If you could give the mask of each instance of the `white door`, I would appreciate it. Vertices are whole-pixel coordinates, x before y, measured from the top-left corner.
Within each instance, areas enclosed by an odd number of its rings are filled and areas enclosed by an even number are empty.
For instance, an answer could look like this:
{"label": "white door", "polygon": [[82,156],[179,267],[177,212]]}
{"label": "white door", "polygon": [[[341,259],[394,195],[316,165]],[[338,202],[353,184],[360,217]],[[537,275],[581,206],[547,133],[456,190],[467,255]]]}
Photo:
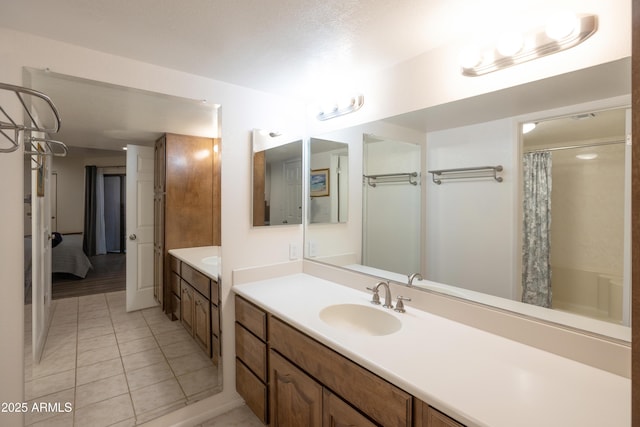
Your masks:
{"label": "white door", "polygon": [[126,257],[126,308],[128,312],[158,305],[154,299],[153,267],[154,253],[154,207],[153,203],[154,187],[154,148],[132,145],[128,145],[126,173],[126,228],[127,232]]}
{"label": "white door", "polygon": [[39,363],[44,348],[51,315],[51,287],[52,281],[51,246],[51,212],[50,208],[51,196],[50,188],[51,168],[51,158],[43,156],[31,156],[40,162],[40,166],[32,171],[32,216],[31,220],[32,240],[32,351],[33,362]]}
{"label": "white door", "polygon": [[285,161],[284,168],[286,199],[285,223],[292,224],[302,224],[302,167],[301,160]]}

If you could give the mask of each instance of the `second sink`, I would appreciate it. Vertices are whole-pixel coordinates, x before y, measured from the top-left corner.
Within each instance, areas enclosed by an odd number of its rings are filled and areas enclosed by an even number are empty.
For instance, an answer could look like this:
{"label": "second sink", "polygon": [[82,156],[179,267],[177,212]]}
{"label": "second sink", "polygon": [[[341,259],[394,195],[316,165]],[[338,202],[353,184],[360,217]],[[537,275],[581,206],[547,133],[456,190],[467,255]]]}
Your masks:
{"label": "second sink", "polygon": [[402,325],[400,320],[393,315],[382,310],[383,309],[368,306],[355,304],[339,304],[326,307],[320,311],[319,316],[325,323],[333,327],[365,335],[376,336],[388,335],[398,331]]}

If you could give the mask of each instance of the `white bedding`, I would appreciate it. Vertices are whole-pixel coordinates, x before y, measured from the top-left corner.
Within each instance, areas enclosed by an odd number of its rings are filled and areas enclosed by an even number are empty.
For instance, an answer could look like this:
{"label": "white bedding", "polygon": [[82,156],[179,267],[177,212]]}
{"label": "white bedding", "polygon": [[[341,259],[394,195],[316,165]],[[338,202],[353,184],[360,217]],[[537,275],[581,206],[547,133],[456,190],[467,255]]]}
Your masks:
{"label": "white bedding", "polygon": [[52,249],[52,273],[69,273],[81,278],[85,277],[89,269],[93,267],[90,261],[83,251],[82,247],[83,243],[83,238],[82,234],[70,234],[62,236],[62,242]]}

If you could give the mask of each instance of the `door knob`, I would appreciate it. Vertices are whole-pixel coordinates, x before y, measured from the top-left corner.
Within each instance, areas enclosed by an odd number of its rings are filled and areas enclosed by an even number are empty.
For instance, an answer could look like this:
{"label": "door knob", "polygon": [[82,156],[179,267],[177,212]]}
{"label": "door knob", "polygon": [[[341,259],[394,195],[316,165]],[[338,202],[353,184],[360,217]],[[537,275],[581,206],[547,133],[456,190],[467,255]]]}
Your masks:
{"label": "door knob", "polygon": [[129,239],[132,240],[132,241],[137,239],[137,236],[135,234],[131,234],[130,236],[129,234]]}

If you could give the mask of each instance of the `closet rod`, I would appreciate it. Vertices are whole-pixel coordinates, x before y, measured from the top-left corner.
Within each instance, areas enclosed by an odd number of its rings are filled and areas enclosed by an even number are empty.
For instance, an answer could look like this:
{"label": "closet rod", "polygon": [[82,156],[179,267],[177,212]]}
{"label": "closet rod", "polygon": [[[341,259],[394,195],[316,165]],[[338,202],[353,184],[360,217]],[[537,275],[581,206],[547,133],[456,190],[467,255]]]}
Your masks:
{"label": "closet rod", "polygon": [[539,152],[556,151],[572,149],[586,148],[602,146],[622,144],[626,143],[626,140],[614,140],[612,141],[606,141],[588,144],[556,147],[529,150],[525,150],[524,153],[532,153]]}

